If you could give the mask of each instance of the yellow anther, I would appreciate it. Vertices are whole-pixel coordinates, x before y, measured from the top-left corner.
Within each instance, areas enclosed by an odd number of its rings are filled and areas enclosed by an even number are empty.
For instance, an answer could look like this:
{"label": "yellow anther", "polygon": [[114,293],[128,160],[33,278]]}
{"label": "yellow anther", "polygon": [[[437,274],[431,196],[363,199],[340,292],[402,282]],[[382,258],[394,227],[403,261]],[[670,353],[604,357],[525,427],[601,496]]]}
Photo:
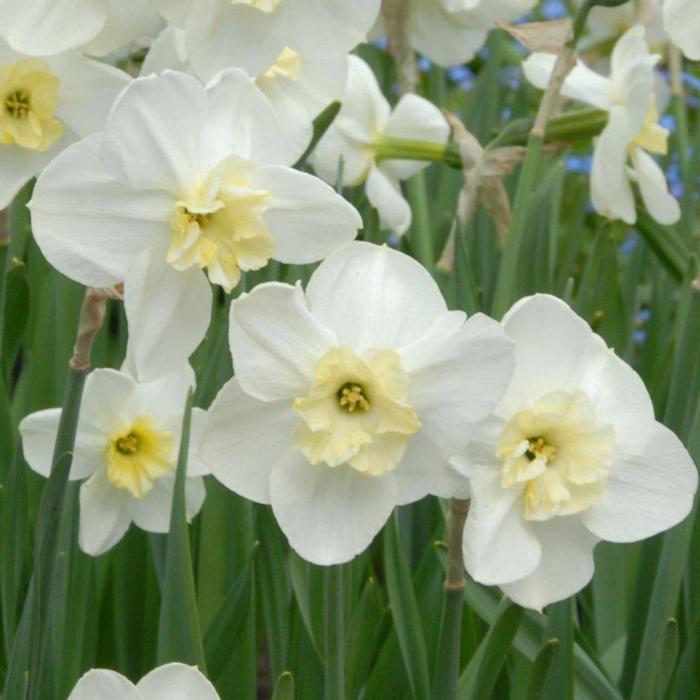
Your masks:
{"label": "yellow anther", "polygon": [[338,392],[339,405],[351,414],[358,408],[364,411],[369,411],[371,407],[364,393],[364,389],[360,385],[354,384],[345,384]]}
{"label": "yellow anther", "polygon": [[543,460],[545,463],[553,459],[556,453],[556,448],[553,446],[546,443],[542,437],[528,439],[528,448],[524,455],[531,461],[533,461],[538,458]]}

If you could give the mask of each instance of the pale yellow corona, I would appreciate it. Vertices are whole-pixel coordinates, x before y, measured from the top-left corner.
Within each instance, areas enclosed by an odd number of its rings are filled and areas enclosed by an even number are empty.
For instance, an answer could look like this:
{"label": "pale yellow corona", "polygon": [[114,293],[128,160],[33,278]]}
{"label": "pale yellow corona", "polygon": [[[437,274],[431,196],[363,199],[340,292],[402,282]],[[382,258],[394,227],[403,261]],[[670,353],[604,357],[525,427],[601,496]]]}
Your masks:
{"label": "pale yellow corona", "polygon": [[46,151],[64,134],[64,126],[53,116],[57,104],[60,81],[51,71],[47,63],[38,59],[25,59],[13,64],[0,65],[0,143],[6,145],[14,144],[25,149],[37,151]]}
{"label": "pale yellow corona", "polygon": [[659,119],[655,96],[653,96],[642,128],[633,143],[649,152],[662,155],[668,154],[668,130],[661,126],[658,122]]}
{"label": "pale yellow corona", "polygon": [[110,482],[119,489],[125,490],[138,499],[143,498],[152,488],[156,481],[173,469],[175,462],[173,432],[156,430],[150,417],[144,416],[136,419],[123,429],[111,435],[107,449],[107,476]]}
{"label": "pale yellow corona", "polygon": [[302,62],[301,54],[286,46],[280,54],[273,65],[262,75],[255,81],[260,85],[277,78],[282,78],[290,81],[294,81],[298,80],[301,70]]}
{"label": "pale yellow corona", "polygon": [[330,467],[336,467],[344,463],[363,473],[373,476],[381,475],[394,469],[403,455],[410,439],[421,427],[418,417],[409,402],[408,380],[397,353],[390,349],[369,350],[360,357],[349,348],[344,346],[331,349],[318,362],[315,369],[315,382],[308,395],[295,399],[294,407],[303,420],[295,432],[295,447],[305,454],[312,464],[324,463]]}
{"label": "pale yellow corona", "polygon": [[562,392],[548,394],[540,398],[531,409],[520,411],[505,425],[498,442],[496,455],[503,463],[501,477],[503,488],[523,487],[524,513],[526,519],[540,521],[547,520],[557,515],[568,515],[585,510],[599,498],[606,483],[615,442],[612,426],[598,422],[590,400],[583,391]]}
{"label": "pale yellow corona", "polygon": [[171,219],[172,238],[167,257],[168,263],[177,270],[185,270],[194,267],[205,269],[211,282],[222,286],[229,293],[239,282],[242,270],[256,270],[266,266],[275,249],[275,241],[263,219],[270,197],[269,193],[252,187],[256,166],[244,161],[228,159],[208,175],[199,188],[184,199],[177,201]]}
{"label": "pale yellow corona", "polygon": [[282,0],[229,0],[233,5],[242,4],[250,6],[267,13],[269,13],[273,11],[281,4]]}

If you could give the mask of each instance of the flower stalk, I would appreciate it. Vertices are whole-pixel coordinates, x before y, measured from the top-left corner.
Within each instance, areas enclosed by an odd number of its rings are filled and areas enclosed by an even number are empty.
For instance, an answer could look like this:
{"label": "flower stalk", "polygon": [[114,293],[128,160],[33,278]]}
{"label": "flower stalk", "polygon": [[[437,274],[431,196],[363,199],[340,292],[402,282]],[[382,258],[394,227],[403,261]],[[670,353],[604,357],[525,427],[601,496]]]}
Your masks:
{"label": "flower stalk", "polygon": [[324,653],[325,667],[324,700],[345,700],[345,638],[344,615],[344,573],[342,565],[335,565],[324,568]]}
{"label": "flower stalk", "polygon": [[444,585],[444,602],[436,670],[434,679],[432,696],[434,700],[455,700],[457,696],[461,645],[462,610],[465,586],[464,562],[462,548],[464,526],[469,511],[470,500],[452,498],[450,503],[447,519],[447,570]]}

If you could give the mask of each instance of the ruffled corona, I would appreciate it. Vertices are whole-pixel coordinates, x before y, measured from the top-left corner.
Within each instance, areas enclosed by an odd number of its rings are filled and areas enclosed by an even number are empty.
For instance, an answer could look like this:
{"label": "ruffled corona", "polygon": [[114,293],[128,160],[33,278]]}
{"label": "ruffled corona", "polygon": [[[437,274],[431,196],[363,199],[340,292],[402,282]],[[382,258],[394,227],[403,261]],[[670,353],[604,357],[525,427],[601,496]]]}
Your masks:
{"label": "ruffled corona", "polygon": [[233,5],[242,4],[250,6],[260,11],[268,13],[272,12],[281,4],[282,0],[229,0]]}
{"label": "ruffled corona", "polygon": [[393,470],[401,459],[410,438],[421,426],[414,410],[408,401],[408,381],[397,353],[389,349],[372,350],[360,358],[347,346],[330,349],[318,362],[315,371],[315,383],[309,394],[294,401],[294,407],[305,421],[298,426],[295,437],[295,447],[304,453],[312,464],[325,463],[332,468],[346,462],[359,471],[374,476]]}
{"label": "ruffled corona", "polygon": [[150,491],[157,480],[169,472],[175,464],[173,447],[174,443],[173,433],[166,431],[160,431],[154,428],[151,417],[144,416],[138,418],[128,427],[111,435],[107,451],[107,479],[118,488],[127,491],[134,497],[140,499]]}
{"label": "ruffled corona", "polygon": [[569,515],[583,511],[599,498],[605,485],[615,444],[613,427],[597,421],[590,399],[581,391],[569,392],[559,391],[542,396],[532,408],[517,412],[505,426],[499,439],[496,454],[503,462],[501,481],[504,489],[524,485],[523,493],[525,518],[529,520],[548,520],[557,515]]}
{"label": "ruffled corona", "polygon": [[254,189],[251,185],[255,175],[255,165],[237,159],[227,159],[211,173],[199,189],[186,199],[177,201],[171,221],[172,237],[167,256],[167,262],[179,271],[193,267],[206,268],[210,282],[221,285],[228,293],[238,284],[242,270],[256,270],[266,266],[275,249],[275,241],[262,218],[271,195],[265,191]]}
{"label": "ruffled corona", "polygon": [[64,126],[53,116],[58,98],[59,80],[52,72],[47,63],[38,59],[23,59],[14,64],[0,66],[0,98],[2,102],[0,110],[0,143],[7,145],[15,144],[23,148],[36,151],[46,151],[64,134]]}

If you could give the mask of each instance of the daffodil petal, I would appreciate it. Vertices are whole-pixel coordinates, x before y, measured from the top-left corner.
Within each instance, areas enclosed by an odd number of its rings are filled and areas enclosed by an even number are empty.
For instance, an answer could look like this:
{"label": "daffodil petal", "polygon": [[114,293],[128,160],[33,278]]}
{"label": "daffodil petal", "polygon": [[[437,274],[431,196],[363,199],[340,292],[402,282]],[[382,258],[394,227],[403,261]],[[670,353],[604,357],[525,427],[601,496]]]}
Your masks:
{"label": "daffodil petal", "polygon": [[83,675],[68,696],[68,700],[143,700],[142,696],[133,684],[126,678],[115,671],[99,669],[92,669]]}
{"label": "daffodil petal", "polygon": [[150,700],[219,700],[219,696],[210,681],[194,666],[189,666],[179,663],[171,663],[162,666],[150,672],[137,683],[137,687],[143,698]]}

